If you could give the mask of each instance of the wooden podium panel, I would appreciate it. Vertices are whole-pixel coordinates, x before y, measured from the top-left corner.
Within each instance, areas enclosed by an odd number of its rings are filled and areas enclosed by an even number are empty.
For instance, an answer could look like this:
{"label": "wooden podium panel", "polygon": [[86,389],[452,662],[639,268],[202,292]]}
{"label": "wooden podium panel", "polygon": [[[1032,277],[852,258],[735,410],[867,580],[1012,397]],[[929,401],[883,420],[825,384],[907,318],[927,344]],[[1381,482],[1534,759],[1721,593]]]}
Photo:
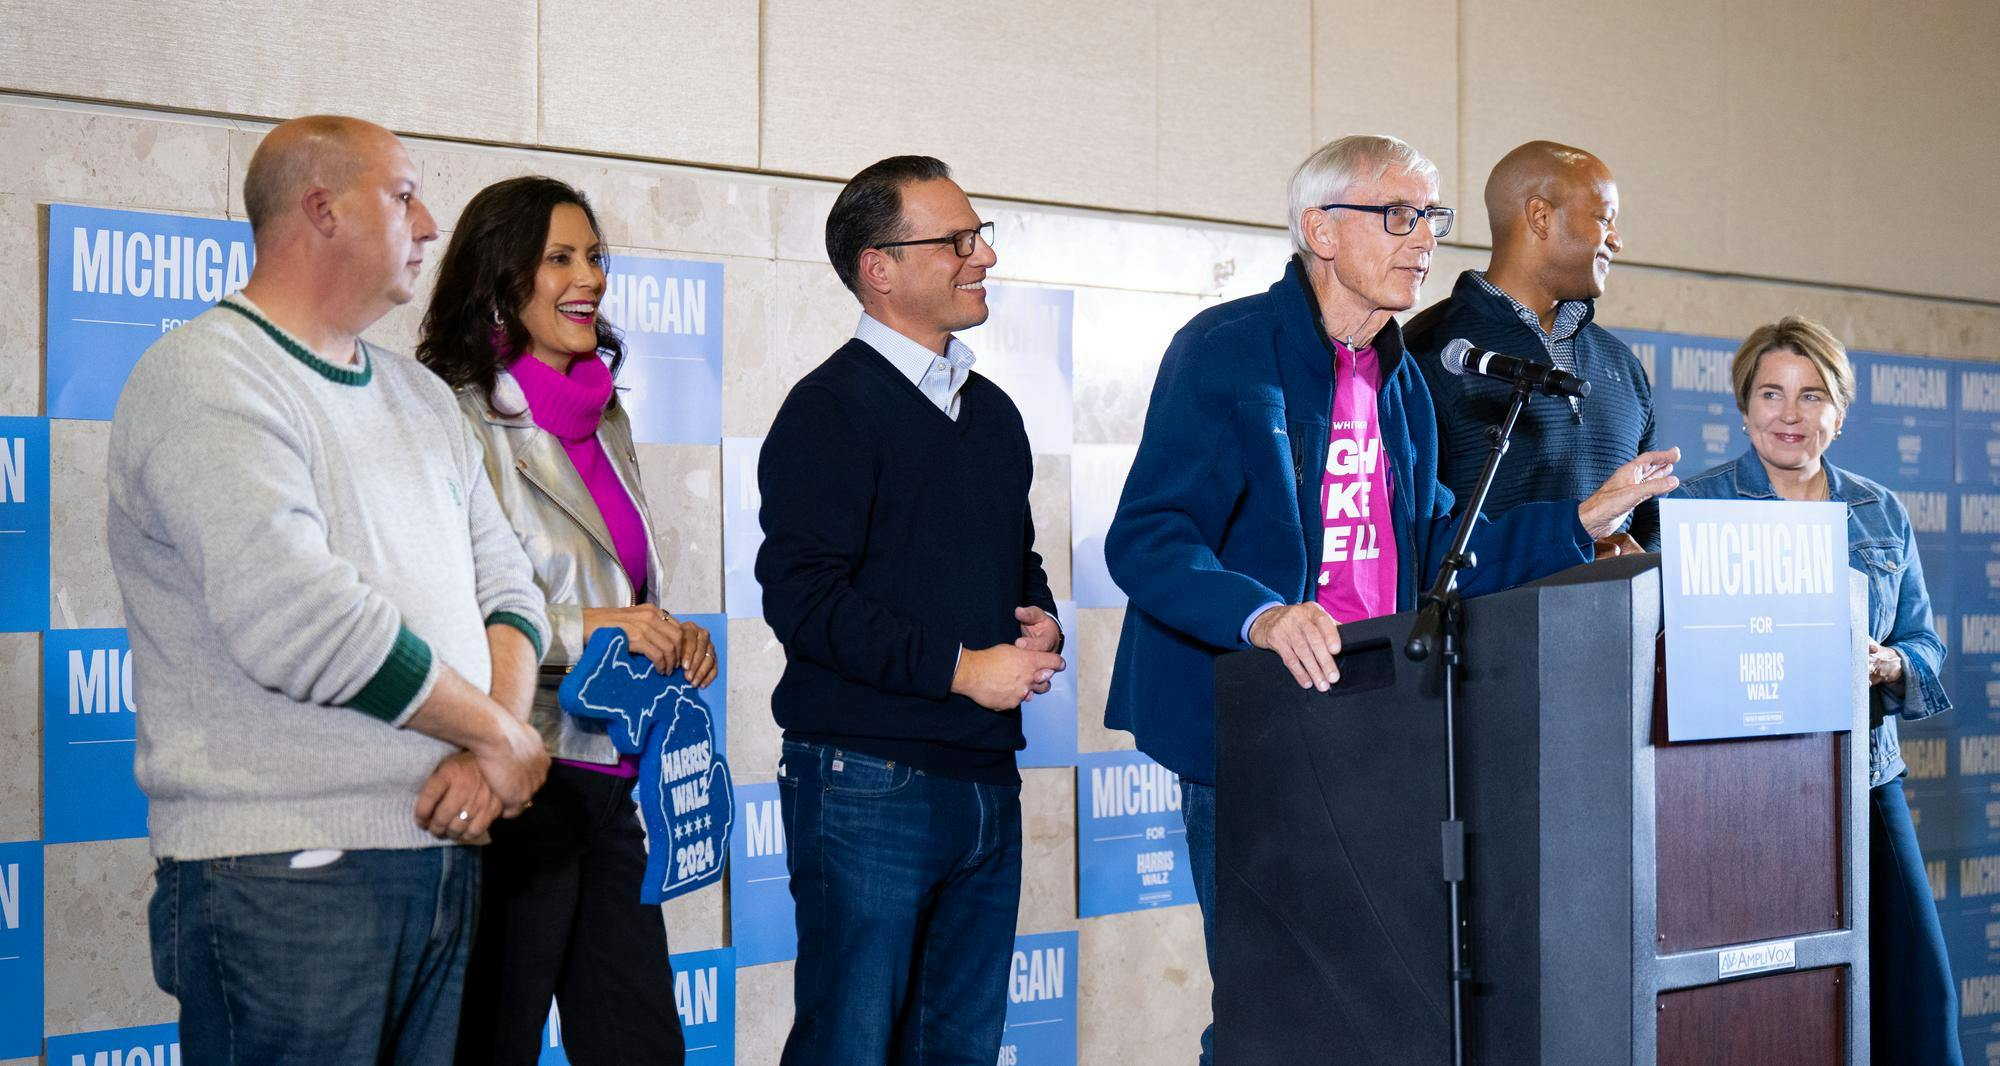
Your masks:
{"label": "wooden podium panel", "polygon": [[1822,733],[1714,742],[1660,744],[1655,751],[1658,953],[1662,955],[1842,928],[1842,804],[1846,803],[1839,764],[1846,735]]}
{"label": "wooden podium panel", "polygon": [[1845,997],[1845,967],[1829,967],[1697,987],[1664,993],[1658,997],[1658,1062],[1660,1066],[1834,1066],[1844,1061]]}

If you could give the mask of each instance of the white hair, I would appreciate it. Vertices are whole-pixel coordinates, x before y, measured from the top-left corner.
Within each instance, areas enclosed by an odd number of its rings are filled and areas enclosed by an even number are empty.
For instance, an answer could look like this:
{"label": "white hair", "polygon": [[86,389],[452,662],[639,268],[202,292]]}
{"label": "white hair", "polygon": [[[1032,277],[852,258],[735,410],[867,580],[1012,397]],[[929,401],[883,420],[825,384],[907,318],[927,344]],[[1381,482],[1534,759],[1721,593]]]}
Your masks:
{"label": "white hair", "polygon": [[1289,224],[1295,251],[1303,255],[1310,253],[1303,229],[1304,212],[1342,199],[1348,190],[1358,184],[1378,182],[1391,168],[1424,176],[1435,186],[1440,182],[1437,166],[1406,142],[1388,135],[1353,135],[1334,140],[1315,151],[1296,169],[1290,184]]}

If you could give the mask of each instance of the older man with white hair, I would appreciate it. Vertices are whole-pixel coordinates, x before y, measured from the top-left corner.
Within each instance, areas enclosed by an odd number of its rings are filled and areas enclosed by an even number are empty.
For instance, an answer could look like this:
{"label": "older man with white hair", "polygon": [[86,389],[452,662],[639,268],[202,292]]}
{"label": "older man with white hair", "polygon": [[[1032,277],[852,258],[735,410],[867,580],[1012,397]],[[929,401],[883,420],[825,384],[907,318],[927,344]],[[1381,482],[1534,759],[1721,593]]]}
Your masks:
{"label": "older man with white hair", "polygon": [[[1253,646],[1277,652],[1300,685],[1325,691],[1338,681],[1339,625],[1412,609],[1448,551],[1454,522],[1452,494],[1437,480],[1438,440],[1431,398],[1392,316],[1412,307],[1454,213],[1440,204],[1437,169],[1411,146],[1390,136],[1350,136],[1325,145],[1301,164],[1290,186],[1294,259],[1269,291],[1209,308],[1181,329],[1164,355],[1137,455],[1105,544],[1110,574],[1130,597],[1106,712],[1106,725],[1132,732],[1140,749],[1180,776],[1191,863],[1211,958],[1215,933],[1215,656]],[[1641,454],[1584,501],[1526,504],[1479,528],[1472,545],[1481,564],[1460,578],[1467,595],[1497,590],[1591,559],[1594,538],[1611,534],[1638,503],[1675,488],[1672,451]],[[1211,1062],[1212,1029],[1203,1035],[1201,1062]]]}

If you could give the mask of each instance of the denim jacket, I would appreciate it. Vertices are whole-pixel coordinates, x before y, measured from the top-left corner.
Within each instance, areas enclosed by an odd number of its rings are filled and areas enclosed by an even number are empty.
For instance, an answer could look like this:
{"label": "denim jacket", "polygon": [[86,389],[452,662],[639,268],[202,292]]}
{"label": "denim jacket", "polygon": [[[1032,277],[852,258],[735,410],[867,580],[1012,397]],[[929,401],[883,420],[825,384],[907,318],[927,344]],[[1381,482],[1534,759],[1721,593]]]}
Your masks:
{"label": "denim jacket", "polygon": [[[1851,567],[1867,576],[1869,595],[1869,635],[1876,642],[1899,653],[1904,661],[1905,695],[1898,697],[1881,685],[1870,689],[1871,719],[1876,722],[1870,737],[1870,788],[1886,783],[1905,772],[1897,731],[1897,717],[1916,721],[1952,708],[1939,677],[1945,649],[1937,632],[1909,517],[1901,501],[1882,484],[1824,463],[1830,500],[1847,503]],[[1752,451],[1684,482],[1672,496],[1706,499],[1779,499],[1760,460]]]}

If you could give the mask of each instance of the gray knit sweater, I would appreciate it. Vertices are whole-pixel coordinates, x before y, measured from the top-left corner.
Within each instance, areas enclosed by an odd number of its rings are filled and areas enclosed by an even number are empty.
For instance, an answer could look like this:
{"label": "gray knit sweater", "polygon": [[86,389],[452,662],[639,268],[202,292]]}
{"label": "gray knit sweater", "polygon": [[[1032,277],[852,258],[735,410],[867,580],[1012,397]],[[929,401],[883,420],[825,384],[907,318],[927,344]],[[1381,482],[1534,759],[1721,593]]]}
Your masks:
{"label": "gray knit sweater", "polygon": [[113,421],[109,465],[109,547],[128,620],[138,721],[135,776],[148,797],[152,850],[159,858],[192,859],[318,848],[410,848],[441,845],[412,819],[416,792],[451,746],[401,727],[428,695],[444,663],[483,690],[492,676],[485,626],[508,623],[546,646],[545,606],[522,550],[494,499],[478,451],[448,387],[413,360],[366,345],[362,364],[340,368],[318,359],[238,295],[165,336],[144,353],[124,389]]}

